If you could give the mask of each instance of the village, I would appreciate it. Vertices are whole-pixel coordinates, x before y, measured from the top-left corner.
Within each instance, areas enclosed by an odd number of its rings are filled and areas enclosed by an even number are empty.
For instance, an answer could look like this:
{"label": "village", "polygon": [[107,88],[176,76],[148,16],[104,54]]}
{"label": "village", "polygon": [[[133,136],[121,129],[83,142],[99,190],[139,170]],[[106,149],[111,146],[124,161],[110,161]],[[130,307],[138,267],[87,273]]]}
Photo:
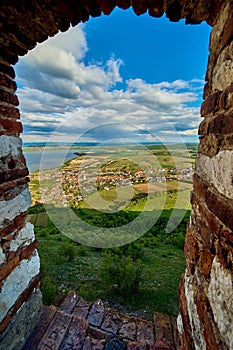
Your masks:
{"label": "village", "polygon": [[[99,162],[94,163],[90,162],[84,166],[80,166],[80,162],[79,158],[75,158],[60,169],[55,169],[32,175],[34,180],[39,180],[40,186],[40,190],[43,195],[43,202],[51,203],[55,205],[59,205],[66,206],[71,205],[76,207],[88,196],[97,191],[109,191],[116,188],[130,186],[135,190],[141,192],[148,192],[146,184],[150,184],[150,192],[167,192],[167,184],[174,184],[178,181],[192,183],[193,167],[183,168],[157,168],[155,169],[149,168],[141,170],[138,166],[124,166],[121,168],[117,165],[115,169],[108,169],[112,162],[112,160],[100,166]],[[178,187],[175,185],[174,188]]]}

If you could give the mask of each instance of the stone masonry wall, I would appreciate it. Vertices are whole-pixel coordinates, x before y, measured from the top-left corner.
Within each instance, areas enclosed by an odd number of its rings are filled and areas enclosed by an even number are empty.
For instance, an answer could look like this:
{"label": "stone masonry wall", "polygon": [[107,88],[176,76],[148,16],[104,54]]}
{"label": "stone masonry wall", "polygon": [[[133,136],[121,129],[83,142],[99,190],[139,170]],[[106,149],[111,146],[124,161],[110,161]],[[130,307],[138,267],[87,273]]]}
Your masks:
{"label": "stone masonry wall", "polygon": [[232,230],[233,226],[233,89],[233,0],[78,0],[54,0],[32,1],[22,0],[11,4],[6,0],[1,0],[0,5],[0,182],[0,349],[15,349],[19,350],[38,318],[41,308],[41,296],[38,289],[40,280],[39,261],[32,225],[24,221],[31,202],[28,187],[28,172],[22,150],[20,135],[22,128],[18,106],[19,102],[15,94],[16,88],[13,65],[17,62],[19,56],[25,54],[35,46],[37,42],[42,42],[59,31],[66,31],[72,25],[87,21],[90,16],[94,17],[111,13],[115,6],[125,9],[131,6],[137,15],[147,12],[154,17],[160,17],[165,13],[172,22],[185,18],[187,24],[199,23],[204,20],[213,26],[210,42],[210,53],[201,115],[203,120],[198,131],[201,137],[194,178],[194,190],[192,196],[192,212],[186,238],[185,250],[187,269],[182,279],[179,292],[180,306],[180,313],[177,321],[179,333],[177,345],[181,349],[233,349],[233,336],[232,332],[233,316],[232,260],[233,246]]}
{"label": "stone masonry wall", "polygon": [[[25,222],[27,211],[31,203],[30,194],[28,188],[28,171],[22,151],[22,142],[18,135],[22,130],[22,126],[19,120],[19,111],[16,107],[18,104],[17,96],[15,95],[16,85],[13,80],[14,76],[14,69],[1,59],[0,64],[1,69],[0,78],[0,94],[1,98],[0,109],[0,162],[1,166],[0,181],[0,289],[0,332],[4,339],[8,333],[8,338],[12,339],[12,324],[16,323],[16,318],[21,321],[22,315],[27,314],[27,326],[21,322],[21,326],[17,326],[17,337],[20,341],[22,331],[22,339],[30,333],[32,326],[38,318],[41,307],[41,297],[40,293],[36,291],[39,285],[39,257],[35,249],[37,244],[34,235],[33,226],[29,222]],[[30,301],[33,297],[33,304],[38,306],[36,310],[29,313]],[[4,347],[0,337],[0,348],[3,349]],[[28,300],[28,311],[25,304]],[[14,340],[10,342],[14,346]]]}
{"label": "stone masonry wall", "polygon": [[232,232],[233,226],[233,3],[226,2],[218,16],[210,37],[210,53],[206,77],[207,81],[204,92],[204,101],[201,108],[201,114],[203,120],[199,128],[200,142],[194,178],[194,190],[192,196],[192,211],[186,239],[185,252],[187,268],[180,287],[180,314],[178,318],[178,324],[181,335],[181,349],[191,349],[193,345],[197,349],[233,349],[233,236]]}

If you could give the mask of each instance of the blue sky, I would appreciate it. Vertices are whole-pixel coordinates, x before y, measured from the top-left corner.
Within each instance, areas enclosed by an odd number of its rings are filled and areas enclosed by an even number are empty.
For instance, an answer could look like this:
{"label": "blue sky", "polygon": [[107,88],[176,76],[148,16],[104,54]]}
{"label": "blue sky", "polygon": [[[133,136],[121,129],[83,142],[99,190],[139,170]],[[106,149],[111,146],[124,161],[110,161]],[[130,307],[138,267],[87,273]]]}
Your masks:
{"label": "blue sky", "polygon": [[126,11],[115,9],[111,15],[92,18],[87,22],[58,35],[39,45],[26,56],[21,58],[16,67],[16,71],[22,119],[24,126],[23,140],[32,142],[41,141],[102,141],[108,139],[122,138],[139,142],[154,142],[158,141],[169,142],[179,142],[180,136],[184,141],[197,142],[197,128],[200,121],[199,109],[202,99],[202,93],[207,62],[210,27],[205,23],[195,26],[185,25],[183,20],[177,23],[171,23],[164,17],[159,19],[151,18],[147,14],[137,17],[130,9]]}

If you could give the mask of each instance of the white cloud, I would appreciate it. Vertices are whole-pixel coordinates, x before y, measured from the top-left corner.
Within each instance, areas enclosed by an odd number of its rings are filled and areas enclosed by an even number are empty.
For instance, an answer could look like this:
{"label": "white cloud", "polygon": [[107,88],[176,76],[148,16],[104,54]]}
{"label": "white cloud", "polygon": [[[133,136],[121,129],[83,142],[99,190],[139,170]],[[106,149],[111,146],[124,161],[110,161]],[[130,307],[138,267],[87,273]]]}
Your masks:
{"label": "white cloud", "polygon": [[145,105],[153,109],[162,110],[168,110],[173,109],[174,106],[178,106],[182,103],[195,101],[197,97],[194,93],[190,92],[179,92],[179,90],[184,88],[184,86],[189,87],[188,82],[177,81],[170,83],[164,82],[157,84],[148,84],[140,79],[133,80],[129,80],[128,85],[131,92],[133,98],[137,103]]}
{"label": "white cloud", "polygon": [[197,135],[198,129],[192,129],[188,130],[182,131],[180,133],[183,135]]}
{"label": "white cloud", "polygon": [[[22,117],[25,128],[25,140],[33,139],[35,135],[46,137],[55,131],[58,139],[63,140],[72,134],[80,135],[88,130],[89,139],[94,139],[117,135],[140,137],[148,140],[157,135],[161,137],[168,135],[171,130],[186,136],[195,135],[199,119],[199,110],[191,104],[199,99],[197,90],[203,85],[202,81],[196,80],[188,81],[178,80],[171,82],[161,82],[157,84],[150,84],[139,78],[125,81],[120,73],[120,68],[124,64],[122,60],[111,55],[107,62],[86,64],[83,62],[88,48],[83,28],[79,26],[48,40],[45,44],[40,44],[26,56],[22,58],[16,67],[17,79],[19,85],[18,94],[20,98]],[[103,125],[110,122],[116,123],[111,128],[107,128],[107,133],[95,127]],[[122,89],[116,89],[116,83],[121,83]],[[55,130],[59,125],[63,125],[61,129]],[[131,129],[129,125],[135,125]]]}

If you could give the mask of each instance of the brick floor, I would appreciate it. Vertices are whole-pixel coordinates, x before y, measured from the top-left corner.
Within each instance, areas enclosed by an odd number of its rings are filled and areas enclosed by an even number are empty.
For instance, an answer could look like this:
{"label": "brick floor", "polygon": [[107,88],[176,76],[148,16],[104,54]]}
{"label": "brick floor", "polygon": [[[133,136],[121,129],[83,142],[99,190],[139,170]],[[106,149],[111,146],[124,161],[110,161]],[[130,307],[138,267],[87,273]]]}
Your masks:
{"label": "brick floor", "polygon": [[103,303],[100,299],[93,303],[89,303],[79,296],[72,290],[62,302],[60,306],[54,306],[44,307],[40,320],[25,344],[23,350],[95,350],[114,349],[118,350],[122,349],[135,350],[175,350],[174,338],[175,326],[175,319],[167,315],[155,313],[153,322],[139,318],[123,315],[105,308]]}

